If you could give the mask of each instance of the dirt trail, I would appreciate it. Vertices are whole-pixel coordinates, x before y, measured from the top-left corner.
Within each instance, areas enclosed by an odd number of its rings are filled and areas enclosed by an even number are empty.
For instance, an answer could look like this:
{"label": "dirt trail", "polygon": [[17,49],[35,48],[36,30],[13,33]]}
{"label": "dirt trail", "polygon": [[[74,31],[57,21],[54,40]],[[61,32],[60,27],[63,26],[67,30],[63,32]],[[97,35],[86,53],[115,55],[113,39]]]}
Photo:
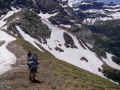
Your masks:
{"label": "dirt trail", "polygon": [[61,76],[56,76],[53,74],[51,72],[49,67],[46,67],[41,64],[40,66],[39,64],[38,72],[36,76],[36,82],[34,83],[30,83],[30,81],[28,79],[29,74],[29,70],[27,64],[27,56],[26,58],[27,53],[23,48],[22,46],[14,44],[15,43],[10,43],[7,48],[16,55],[17,59],[15,64],[13,65],[12,66],[12,70],[10,70],[2,75],[0,75],[0,90],[65,90],[63,86],[63,83],[64,81]]}

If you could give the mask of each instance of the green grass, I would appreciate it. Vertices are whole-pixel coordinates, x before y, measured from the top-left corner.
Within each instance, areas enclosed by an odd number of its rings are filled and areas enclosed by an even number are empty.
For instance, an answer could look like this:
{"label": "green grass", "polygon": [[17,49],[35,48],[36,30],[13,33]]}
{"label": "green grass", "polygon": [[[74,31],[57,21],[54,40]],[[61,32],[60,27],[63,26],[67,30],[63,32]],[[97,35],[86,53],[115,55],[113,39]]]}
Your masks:
{"label": "green grass", "polygon": [[106,79],[92,73],[77,67],[68,63],[63,61],[56,58],[47,51],[41,47],[41,48],[44,52],[39,51],[38,49],[34,47],[29,43],[25,41],[22,39],[16,39],[18,40],[14,42],[23,46],[23,47],[26,51],[31,50],[29,51],[36,52],[38,54],[39,58],[39,59],[42,63],[42,66],[47,67],[49,67],[51,71],[49,72],[52,74],[54,74],[54,76],[62,76],[60,77],[64,78],[64,86],[66,89],[67,90],[120,90],[120,86]]}

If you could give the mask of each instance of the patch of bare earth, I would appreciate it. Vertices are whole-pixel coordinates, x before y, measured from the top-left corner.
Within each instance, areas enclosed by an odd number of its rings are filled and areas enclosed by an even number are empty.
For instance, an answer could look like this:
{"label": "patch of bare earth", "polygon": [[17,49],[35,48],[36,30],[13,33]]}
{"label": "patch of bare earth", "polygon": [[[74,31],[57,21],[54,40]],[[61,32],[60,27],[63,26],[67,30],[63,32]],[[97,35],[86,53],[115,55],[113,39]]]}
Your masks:
{"label": "patch of bare earth", "polygon": [[64,78],[63,80],[61,76],[56,76],[53,74],[51,72],[49,67],[46,67],[41,64],[38,69],[38,71],[36,77],[36,82],[32,83],[30,83],[29,79],[28,81],[29,74],[29,70],[27,64],[27,51],[25,51],[21,45],[16,45],[16,44],[12,42],[13,43],[10,43],[7,47],[11,52],[15,54],[17,58],[16,63],[12,65],[12,69],[5,73],[1,75],[0,76],[0,90],[65,90],[64,85]]}

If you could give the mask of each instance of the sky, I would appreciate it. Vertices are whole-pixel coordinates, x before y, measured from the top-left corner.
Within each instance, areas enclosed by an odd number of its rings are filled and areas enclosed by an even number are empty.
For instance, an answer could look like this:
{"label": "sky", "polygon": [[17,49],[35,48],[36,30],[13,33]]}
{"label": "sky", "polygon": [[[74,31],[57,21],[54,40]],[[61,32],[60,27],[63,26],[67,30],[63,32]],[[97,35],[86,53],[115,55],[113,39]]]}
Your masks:
{"label": "sky", "polygon": [[98,0],[98,1],[106,3],[113,2],[116,4],[119,4],[120,6],[120,0]]}

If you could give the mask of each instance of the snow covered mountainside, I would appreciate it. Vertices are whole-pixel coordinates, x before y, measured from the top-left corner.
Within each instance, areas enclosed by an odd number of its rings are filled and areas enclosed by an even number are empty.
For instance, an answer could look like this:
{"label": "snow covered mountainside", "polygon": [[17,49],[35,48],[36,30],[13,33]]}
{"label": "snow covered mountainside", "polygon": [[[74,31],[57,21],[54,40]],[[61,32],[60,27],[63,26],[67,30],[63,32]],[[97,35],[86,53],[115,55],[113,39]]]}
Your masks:
{"label": "snow covered mountainside", "polygon": [[114,4],[114,2],[110,2],[109,4],[106,4],[102,2],[100,2],[96,0],[68,0],[68,5],[73,8],[74,11],[78,13],[81,19],[83,19],[83,23],[88,25],[92,25],[96,23],[96,22],[101,20],[104,21],[109,20],[113,20],[120,19],[120,5]]}
{"label": "snow covered mountainside", "polygon": [[[93,46],[89,44],[84,42],[83,40],[76,38],[76,36],[61,28],[54,25],[50,22],[49,23],[48,18],[49,16],[53,16],[56,14],[50,14],[52,15],[46,14],[36,14],[34,11],[26,9],[21,9],[17,10],[13,9],[15,10],[9,12],[1,17],[0,23],[1,27],[0,25],[1,30],[1,34],[7,38],[1,36],[0,41],[2,42],[4,40],[6,43],[8,39],[9,41],[9,42],[16,39],[14,39],[10,40],[10,39],[3,31],[8,31],[14,36],[16,36],[22,38],[30,43],[41,51],[42,51],[40,47],[38,45],[42,46],[42,47],[48,51],[57,58],[64,61],[74,65],[78,67],[89,71],[102,77],[106,77],[103,72],[104,72],[104,67],[102,67],[104,64],[105,63],[109,66],[119,71],[120,70],[120,66],[112,60],[112,57],[115,56],[111,54],[106,52],[102,52],[103,55],[102,56],[98,54],[93,51]],[[8,55],[10,54],[11,56],[10,52],[6,51],[7,52],[9,52],[6,55],[10,57],[8,58],[4,58],[7,57],[1,54],[2,58],[0,60],[1,63],[0,66],[3,67],[5,67],[1,65],[6,65],[10,64],[6,62],[10,60],[8,59],[11,59],[13,60],[13,58]],[[4,52],[6,48],[5,47],[5,42],[0,48]],[[39,31],[39,25],[41,28],[42,31]],[[35,30],[30,31],[32,27]],[[9,70],[8,68],[3,71],[5,71]],[[34,27],[38,27],[38,28],[34,28]],[[2,39],[1,38],[5,38],[6,39]],[[99,52],[101,52],[100,50]],[[26,14],[27,13],[29,14]],[[15,57],[14,58],[15,60]]]}
{"label": "snow covered mountainside", "polygon": [[[68,5],[72,8],[79,18],[80,21],[81,19],[81,26],[85,25],[90,30],[95,34],[99,36],[102,40],[95,40],[94,44],[94,45],[99,47],[102,48],[103,48],[103,50],[107,51],[114,54],[115,55],[119,57],[120,57],[120,46],[119,48],[120,40],[120,36],[119,32],[120,24],[119,26],[120,20],[120,5],[115,4],[114,1],[107,4],[103,3],[104,2],[100,2],[97,0],[73,0],[73,3],[72,0],[70,6],[69,4],[70,0],[66,0],[66,3],[63,4],[66,4],[62,7],[65,9],[64,7]],[[84,34],[83,36],[79,34],[78,36],[89,43],[94,41],[93,39],[92,41],[90,40],[97,37],[88,37],[90,36],[88,35],[85,36],[89,36],[83,39]],[[89,38],[90,41],[86,40],[86,38]],[[77,31],[78,34],[78,30],[74,30]],[[100,42],[101,41],[102,41],[104,42]],[[99,44],[101,43],[101,45]]]}
{"label": "snow covered mountainside", "polygon": [[[119,6],[116,5],[112,3],[110,4],[109,8],[107,4],[106,7],[103,3],[94,1],[93,2],[86,0],[88,1],[82,1],[78,2],[78,0],[73,1],[73,0],[41,0],[3,0],[5,1],[0,0],[0,4],[2,4],[2,6],[0,6],[1,13],[0,14],[0,25],[1,33],[6,36],[8,36],[6,38],[2,36],[1,37],[1,38],[5,38],[0,41],[2,46],[0,47],[2,51],[3,45],[5,49],[6,45],[7,44],[16,39],[8,39],[13,37],[7,35],[2,31],[6,31],[16,37],[21,38],[29,42],[39,50],[43,52],[43,51],[39,46],[43,47],[44,49],[48,51],[54,56],[59,59],[67,62],[85,70],[87,70],[93,73],[103,77],[106,77],[115,81],[120,81],[119,72],[120,74],[120,59],[114,55],[107,52],[111,52],[111,50],[116,50],[116,48],[109,48],[108,49],[109,45],[103,42],[101,38],[96,34],[95,34],[86,27],[87,23],[82,22],[86,20],[84,19],[90,18],[94,19],[98,16],[102,17],[102,18],[107,16],[102,13],[100,13],[96,14],[96,10],[103,8],[103,9],[107,8],[109,9],[113,7],[117,9],[115,10],[119,10]],[[0,61],[1,62],[1,66],[6,65],[10,66],[10,63],[6,61],[11,61],[11,65],[13,63],[16,58],[13,54],[14,58],[8,57],[13,60],[13,61],[8,60],[5,55],[4,57],[1,53],[2,57]],[[95,8],[95,12],[93,12],[93,8]],[[6,71],[10,69],[11,68],[7,69],[3,70]],[[74,5],[70,4],[74,2]],[[110,13],[114,12],[110,12],[106,11],[106,12]],[[88,7],[90,11],[86,11],[88,10]],[[66,4],[69,2],[69,5]],[[12,56],[9,52],[7,53],[11,55]],[[5,72],[1,72],[1,74],[3,73]],[[8,56],[10,55],[5,54]],[[71,7],[68,6],[71,5]],[[76,4],[77,1],[77,6]]]}

